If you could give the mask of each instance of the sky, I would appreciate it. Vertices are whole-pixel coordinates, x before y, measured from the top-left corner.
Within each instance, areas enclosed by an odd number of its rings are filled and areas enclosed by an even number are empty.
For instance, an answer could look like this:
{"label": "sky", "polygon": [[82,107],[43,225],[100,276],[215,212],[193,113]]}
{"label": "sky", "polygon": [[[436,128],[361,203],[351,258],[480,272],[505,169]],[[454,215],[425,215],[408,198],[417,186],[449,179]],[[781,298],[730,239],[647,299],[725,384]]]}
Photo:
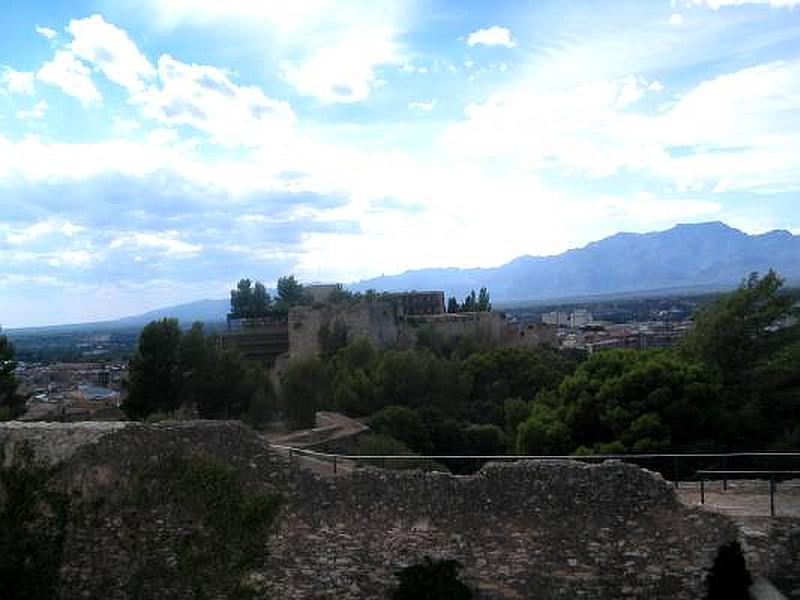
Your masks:
{"label": "sky", "polygon": [[520,256],[556,254],[621,231],[647,232],[685,223],[719,220],[752,234],[780,228],[800,232],[800,0],[575,0],[571,1],[373,0],[30,0],[3,4],[0,22],[0,325],[14,327],[102,320],[203,298],[224,298],[240,277],[251,277],[272,285],[279,276],[292,272],[303,282],[346,282],[423,267],[490,267]]}

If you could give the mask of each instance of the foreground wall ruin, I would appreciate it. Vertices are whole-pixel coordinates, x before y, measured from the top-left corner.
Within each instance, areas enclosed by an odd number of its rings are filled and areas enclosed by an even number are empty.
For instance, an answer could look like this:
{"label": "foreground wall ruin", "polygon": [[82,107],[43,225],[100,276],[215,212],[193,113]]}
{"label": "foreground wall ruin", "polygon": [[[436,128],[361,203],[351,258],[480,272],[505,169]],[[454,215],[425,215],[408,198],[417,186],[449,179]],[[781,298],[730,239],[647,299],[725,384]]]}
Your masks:
{"label": "foreground wall ruin", "polygon": [[[472,476],[362,469],[334,478],[320,478],[271,451],[252,430],[231,422],[193,422],[156,425],[128,424],[0,424],[0,444],[5,472],[54,465],[46,484],[68,499],[68,516],[58,566],[55,594],[60,598],[104,597],[221,598],[236,596],[255,598],[386,598],[392,592],[396,570],[429,556],[460,560],[464,580],[484,598],[646,598],[695,599],[704,597],[705,575],[721,545],[739,536],[735,525],[726,517],[680,505],[667,482],[654,474],[620,463],[529,462],[488,466]],[[141,502],[141,473],[175,455],[213,460],[231,470],[244,484],[279,495],[282,501],[270,533],[259,544],[259,564],[235,572],[228,563],[194,557],[202,567],[189,570],[197,546],[208,541],[202,517],[170,501],[158,504]],[[8,500],[9,490],[0,489],[0,506]]]}

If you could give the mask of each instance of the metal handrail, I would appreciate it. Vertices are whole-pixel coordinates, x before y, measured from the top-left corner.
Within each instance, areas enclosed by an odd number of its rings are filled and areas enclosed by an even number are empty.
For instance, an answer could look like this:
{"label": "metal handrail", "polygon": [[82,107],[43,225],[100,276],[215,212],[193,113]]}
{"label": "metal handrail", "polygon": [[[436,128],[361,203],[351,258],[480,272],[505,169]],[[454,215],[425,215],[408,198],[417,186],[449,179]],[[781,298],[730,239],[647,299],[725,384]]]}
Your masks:
{"label": "metal handrail", "polygon": [[380,459],[397,460],[460,460],[464,459],[498,461],[541,460],[569,460],[573,461],[596,460],[616,460],[658,458],[724,458],[747,457],[800,457],[800,452],[747,452],[725,453],[656,453],[620,454],[562,455],[421,455],[417,454],[369,455],[353,455],[337,453],[327,453],[308,449],[276,444],[269,444],[275,448],[325,458],[336,458],[348,460],[376,460]]}
{"label": "metal handrail", "polygon": [[700,477],[700,499],[701,505],[705,505],[705,475],[724,475],[723,491],[726,491],[727,476],[732,475],[769,475],[770,516],[775,517],[775,493],[777,489],[776,475],[800,475],[800,471],[794,470],[698,470],[697,473]]}

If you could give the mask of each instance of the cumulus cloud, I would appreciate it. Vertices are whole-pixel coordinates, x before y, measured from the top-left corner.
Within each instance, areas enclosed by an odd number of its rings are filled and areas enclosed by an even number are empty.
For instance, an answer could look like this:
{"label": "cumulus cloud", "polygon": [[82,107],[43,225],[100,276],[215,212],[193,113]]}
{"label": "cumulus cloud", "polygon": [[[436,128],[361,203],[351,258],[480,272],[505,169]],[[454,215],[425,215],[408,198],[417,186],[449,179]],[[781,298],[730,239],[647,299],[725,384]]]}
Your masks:
{"label": "cumulus cloud", "polygon": [[50,28],[36,25],[35,29],[36,33],[49,40],[51,40],[56,37],[57,33],[56,31]]}
{"label": "cumulus cloud", "polygon": [[71,237],[83,231],[83,228],[69,221],[54,219],[48,219],[36,222],[26,227],[10,230],[5,237],[5,241],[10,244],[17,245],[26,244],[50,235],[57,234],[62,236]]}
{"label": "cumulus cloud", "polygon": [[57,50],[53,59],[47,62],[38,70],[36,77],[41,81],[59,88],[66,94],[76,98],[85,106],[101,102],[101,95],[91,78],[91,70],[84,63],[77,59],[70,50]]}
{"label": "cumulus cloud", "polygon": [[164,233],[134,232],[114,239],[108,244],[110,249],[126,248],[135,249],[139,248],[144,249],[155,249],[160,250],[171,256],[186,257],[195,255],[202,250],[202,246],[198,244],[193,244],[180,239],[180,234],[175,231],[162,232]]}
{"label": "cumulus cloud", "polygon": [[18,71],[8,67],[4,67],[0,73],[0,94],[9,93],[16,94],[33,95],[35,92],[34,82],[35,76],[33,72]]}
{"label": "cumulus cloud", "polygon": [[509,48],[515,47],[516,43],[513,39],[511,32],[508,28],[497,26],[493,26],[488,28],[478,30],[471,33],[467,36],[467,44],[470,46],[480,45],[491,46],[503,46]]}
{"label": "cumulus cloud", "polygon": [[169,125],[188,125],[209,135],[214,142],[226,147],[267,145],[285,139],[295,121],[295,115],[288,103],[269,98],[257,86],[241,86],[233,83],[224,71],[210,66],[184,63],[164,54],[158,61],[159,88],[154,86],[132,98],[132,102],[141,107],[144,116]]}
{"label": "cumulus cloud", "polygon": [[313,52],[309,57],[299,60],[285,60],[281,62],[280,67],[286,81],[301,94],[315,97],[325,103],[348,103],[357,102],[364,99],[378,83],[377,68],[384,65],[401,65],[405,59],[395,38],[396,34],[391,28],[382,26],[366,26],[352,29],[342,38]]}
{"label": "cumulus cloud", "polygon": [[749,190],[765,193],[800,189],[800,115],[795,108],[800,102],[800,60],[772,62],[714,77],[692,88],[660,112],[630,112],[630,104],[660,89],[637,78],[563,88],[519,87],[494,94],[484,102],[467,105],[464,119],[449,128],[441,140],[449,152],[477,158],[501,157],[519,167],[581,173],[594,177],[606,177],[623,170],[670,179],[681,189],[693,189],[698,185],[709,185],[718,191]]}
{"label": "cumulus cloud", "polygon": [[677,26],[683,24],[683,18],[681,14],[677,13],[673,13],[670,17],[668,21],[670,25]]}
{"label": "cumulus cloud", "polygon": [[191,26],[212,28],[216,31],[227,26],[235,27],[237,34],[259,44],[267,35],[270,40],[270,55],[278,58],[278,66],[286,82],[302,95],[313,97],[324,103],[354,103],[364,99],[383,82],[378,73],[382,67],[402,65],[409,59],[400,40],[417,5],[418,0],[351,0],[347,2],[332,0],[313,0],[302,2],[287,2],[280,0],[218,2],[214,0],[175,0],[171,2],[146,0],[163,27]]}
{"label": "cumulus cloud", "polygon": [[108,79],[134,93],[144,89],[146,81],[155,75],[155,69],[129,37],[125,31],[108,22],[100,15],[96,14],[87,18],[70,21],[67,31],[74,37],[67,47],[74,56],[92,65]]}

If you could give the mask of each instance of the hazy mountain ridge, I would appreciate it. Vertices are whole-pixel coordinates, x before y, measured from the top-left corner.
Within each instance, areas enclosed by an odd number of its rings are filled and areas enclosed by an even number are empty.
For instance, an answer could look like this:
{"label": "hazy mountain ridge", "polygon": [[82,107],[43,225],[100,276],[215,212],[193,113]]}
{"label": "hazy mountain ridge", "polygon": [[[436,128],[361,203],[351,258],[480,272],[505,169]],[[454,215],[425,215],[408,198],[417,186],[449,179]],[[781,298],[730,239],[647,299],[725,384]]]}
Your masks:
{"label": "hazy mountain ridge", "polygon": [[[601,296],[673,289],[726,289],[736,285],[752,271],[763,272],[773,267],[791,283],[800,282],[800,237],[784,230],[777,230],[758,235],[749,235],[718,221],[699,224],[678,225],[666,231],[645,233],[620,233],[558,255],[542,257],[522,256],[496,268],[433,268],[407,271],[400,274],[364,280],[345,286],[355,292],[372,288],[380,291],[443,290],[449,295],[462,297],[471,290],[488,286],[495,304],[588,296]],[[186,325],[193,321],[222,322],[229,309],[229,299],[206,299],[107,322],[59,327],[70,328],[98,325],[109,327],[141,326],[154,319],[173,316]]]}
{"label": "hazy mountain ridge", "polygon": [[458,296],[483,285],[489,287],[494,302],[504,302],[602,294],[625,293],[658,289],[701,286],[731,287],[737,284],[752,271],[764,272],[773,267],[790,281],[800,279],[800,238],[787,231],[776,231],[752,236],[719,222],[692,225],[679,225],[666,231],[641,234],[622,233],[555,256],[541,257],[521,256],[500,267],[484,269],[428,269],[361,281],[350,287],[360,290],[372,288],[394,291],[408,289],[443,289]]}

